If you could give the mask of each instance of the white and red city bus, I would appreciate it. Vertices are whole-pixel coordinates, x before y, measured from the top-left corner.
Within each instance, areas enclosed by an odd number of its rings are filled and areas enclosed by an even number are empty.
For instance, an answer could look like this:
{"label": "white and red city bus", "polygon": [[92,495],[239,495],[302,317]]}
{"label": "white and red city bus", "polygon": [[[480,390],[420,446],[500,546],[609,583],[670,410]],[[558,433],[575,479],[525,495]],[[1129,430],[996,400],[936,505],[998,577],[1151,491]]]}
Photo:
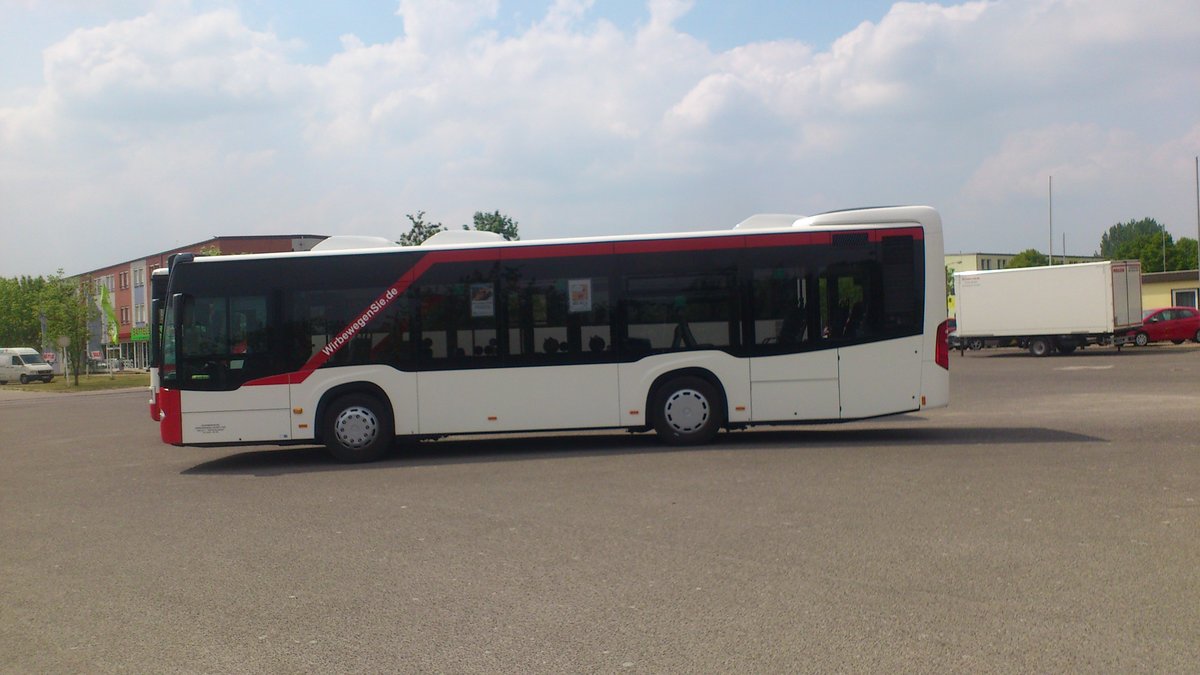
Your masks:
{"label": "white and red city bus", "polygon": [[766,424],[857,420],[948,405],[949,389],[941,217],[930,207],[886,207],[835,212],[808,217],[761,214],[725,231],[513,242],[479,232],[442,232],[420,246],[340,249],[336,237],[308,252],[214,257],[179,256],[172,261],[162,330],[159,405],[163,442],[187,446],[323,443],[338,460],[365,461],[381,457],[397,436],[430,437],[458,434],[611,428],[654,431],[669,444],[708,442],[721,429]]}

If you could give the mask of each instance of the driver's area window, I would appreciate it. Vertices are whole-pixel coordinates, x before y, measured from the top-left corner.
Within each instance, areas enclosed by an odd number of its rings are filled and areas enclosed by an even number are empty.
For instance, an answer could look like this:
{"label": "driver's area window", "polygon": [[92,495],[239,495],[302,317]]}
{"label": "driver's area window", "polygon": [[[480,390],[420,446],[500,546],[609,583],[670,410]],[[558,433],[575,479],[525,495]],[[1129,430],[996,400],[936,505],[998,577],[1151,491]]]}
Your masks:
{"label": "driver's area window", "polygon": [[236,388],[247,381],[266,374],[270,356],[266,340],[267,300],[265,296],[198,296],[186,298],[181,309],[180,355],[177,373],[183,387],[189,389],[227,390]]}

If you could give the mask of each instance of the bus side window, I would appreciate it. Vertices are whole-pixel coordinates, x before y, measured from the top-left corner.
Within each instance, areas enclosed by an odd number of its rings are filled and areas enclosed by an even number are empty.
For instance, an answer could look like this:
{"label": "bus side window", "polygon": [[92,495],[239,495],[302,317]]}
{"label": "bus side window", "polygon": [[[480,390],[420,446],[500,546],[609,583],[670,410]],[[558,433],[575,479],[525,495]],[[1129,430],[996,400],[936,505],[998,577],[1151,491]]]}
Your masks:
{"label": "bus side window", "polygon": [[525,362],[600,361],[608,358],[606,351],[611,342],[609,278],[608,260],[584,258],[571,260],[525,260],[506,263],[503,272],[505,299],[508,354]]}
{"label": "bus side window", "polygon": [[627,348],[633,351],[727,347],[733,345],[737,322],[733,277],[730,273],[718,272],[710,274],[641,276],[626,278],[626,310]]}
{"label": "bus side window", "polygon": [[810,326],[809,314],[813,304],[809,294],[805,271],[799,267],[753,269],[752,273],[753,305],[753,315],[756,341],[761,345],[797,345],[814,339]]}
{"label": "bus side window", "polygon": [[420,323],[418,360],[422,367],[483,367],[494,364],[508,352],[507,336],[499,332],[500,313],[507,309],[497,298],[494,261],[473,262],[435,266],[414,289]]}

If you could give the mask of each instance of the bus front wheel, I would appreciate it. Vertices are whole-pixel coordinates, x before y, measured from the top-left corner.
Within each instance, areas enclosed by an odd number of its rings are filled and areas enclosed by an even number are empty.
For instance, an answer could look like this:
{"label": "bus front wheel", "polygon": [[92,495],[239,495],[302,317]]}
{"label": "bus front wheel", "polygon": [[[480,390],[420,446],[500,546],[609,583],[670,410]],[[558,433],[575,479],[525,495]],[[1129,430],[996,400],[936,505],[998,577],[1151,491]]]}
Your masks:
{"label": "bus front wheel", "polygon": [[715,436],[724,420],[724,405],[717,389],[704,379],[692,375],[673,379],[665,383],[656,391],[652,408],[654,428],[660,440],[671,445],[688,445],[708,442]]}
{"label": "bus front wheel", "polygon": [[382,457],[390,449],[393,438],[391,414],[380,401],[371,396],[363,394],[350,394],[337,399],[328,407],[323,425],[325,444],[331,455],[339,461],[355,463],[373,461]]}

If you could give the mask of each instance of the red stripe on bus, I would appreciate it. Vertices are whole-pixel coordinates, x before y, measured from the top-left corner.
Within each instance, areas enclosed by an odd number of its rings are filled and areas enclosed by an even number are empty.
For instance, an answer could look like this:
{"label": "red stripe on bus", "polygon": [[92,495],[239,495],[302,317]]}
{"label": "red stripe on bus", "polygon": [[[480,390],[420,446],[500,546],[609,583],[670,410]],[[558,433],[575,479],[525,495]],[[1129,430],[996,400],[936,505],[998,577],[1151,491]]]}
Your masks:
{"label": "red stripe on bus", "polygon": [[585,244],[560,244],[540,246],[522,247],[500,249],[500,260],[508,260],[537,259],[552,257],[570,257],[611,255],[613,251],[613,243],[587,243]]}
{"label": "red stripe on bus", "polygon": [[720,236],[689,239],[676,239],[614,242],[613,250],[615,254],[674,252],[742,248],[744,244],[744,236]]}
{"label": "red stripe on bus", "polygon": [[818,232],[816,233],[793,233],[781,234],[747,235],[745,239],[745,247],[750,248],[756,248],[803,245],[829,245],[832,241],[832,234],[827,232]]}
{"label": "red stripe on bus", "polygon": [[892,237],[911,237],[915,240],[923,240],[924,236],[924,229],[917,227],[910,227],[906,228],[901,228],[870,230],[870,237],[872,242],[882,241],[882,239]]}

